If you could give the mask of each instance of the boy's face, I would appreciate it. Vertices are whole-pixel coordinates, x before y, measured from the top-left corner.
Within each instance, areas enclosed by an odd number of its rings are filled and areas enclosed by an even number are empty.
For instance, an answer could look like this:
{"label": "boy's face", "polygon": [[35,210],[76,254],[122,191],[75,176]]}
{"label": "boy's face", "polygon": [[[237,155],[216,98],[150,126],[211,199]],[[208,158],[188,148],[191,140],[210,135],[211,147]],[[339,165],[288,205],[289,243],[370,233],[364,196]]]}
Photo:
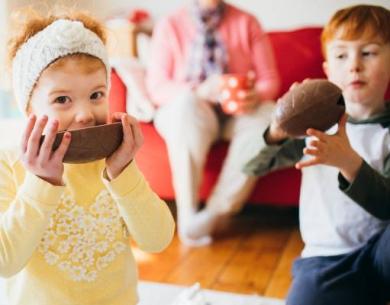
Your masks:
{"label": "boy's face", "polygon": [[326,54],[327,60],[324,64],[324,68],[329,80],[339,86],[342,90],[347,103],[357,103],[371,107],[383,107],[384,97],[390,78],[390,43],[385,44],[376,39],[347,40],[339,39],[336,34],[335,38],[329,42],[326,47]]}
{"label": "boy's face", "polygon": [[101,63],[96,63],[97,60],[85,59],[82,60],[71,57],[63,59],[60,66],[53,64],[43,71],[34,89],[30,102],[29,112],[35,114],[39,117],[46,114],[51,119],[57,119],[59,122],[59,130],[69,130],[105,124],[107,120],[108,110],[108,93],[105,66]]}

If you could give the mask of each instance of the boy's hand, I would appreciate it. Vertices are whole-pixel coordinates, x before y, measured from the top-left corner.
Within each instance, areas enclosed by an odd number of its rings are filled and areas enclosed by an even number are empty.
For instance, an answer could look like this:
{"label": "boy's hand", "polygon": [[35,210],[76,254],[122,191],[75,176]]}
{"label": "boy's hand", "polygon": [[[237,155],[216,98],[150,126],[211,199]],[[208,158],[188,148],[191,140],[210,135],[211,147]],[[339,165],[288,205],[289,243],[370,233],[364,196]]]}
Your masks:
{"label": "boy's hand", "polygon": [[137,120],[131,116],[125,113],[118,112],[113,114],[112,121],[121,121],[123,129],[123,142],[119,147],[111,156],[106,159],[106,166],[107,174],[110,180],[115,179],[123,170],[134,158],[136,153],[143,143],[143,136]]}
{"label": "boy's hand", "polygon": [[273,117],[270,125],[264,137],[265,142],[269,145],[274,145],[280,143],[280,142],[285,140],[289,138],[288,137],[287,133],[282,130],[276,122],[275,118]]}
{"label": "boy's hand", "polygon": [[295,82],[291,84],[288,90],[290,90],[288,91],[292,90],[301,84],[304,84],[311,80],[310,78],[306,78],[301,82]]}
{"label": "boy's hand", "polygon": [[[265,135],[265,142],[270,145],[272,145],[280,143],[280,142],[289,138],[288,134],[282,130],[276,122],[275,117],[273,117],[269,128],[266,134]],[[294,82],[289,88],[289,90],[291,90],[298,86],[301,83],[297,82]],[[304,83],[310,80],[311,79],[304,79],[302,83]]]}
{"label": "boy's hand", "polygon": [[297,162],[295,166],[298,169],[314,165],[321,164],[337,167],[345,178],[350,182],[354,180],[359,169],[363,161],[361,157],[353,150],[349,142],[346,132],[347,115],[345,113],[341,118],[338,124],[338,130],[336,134],[332,135],[328,135],[320,131],[311,128],[307,130],[307,135],[314,137],[306,148],[304,148],[304,154],[314,156],[309,160]]}
{"label": "boy's hand", "polygon": [[43,142],[40,147],[40,140],[43,133],[44,129],[48,122],[48,117],[44,116],[37,120],[36,115],[30,115],[27,125],[22,137],[21,146],[21,160],[25,168],[32,173],[44,180],[54,185],[63,185],[62,177],[64,169],[63,163],[63,159],[70,143],[71,135],[68,131],[65,133],[59,147],[53,152],[52,147],[59,125],[57,120],[53,120],[49,125]]}

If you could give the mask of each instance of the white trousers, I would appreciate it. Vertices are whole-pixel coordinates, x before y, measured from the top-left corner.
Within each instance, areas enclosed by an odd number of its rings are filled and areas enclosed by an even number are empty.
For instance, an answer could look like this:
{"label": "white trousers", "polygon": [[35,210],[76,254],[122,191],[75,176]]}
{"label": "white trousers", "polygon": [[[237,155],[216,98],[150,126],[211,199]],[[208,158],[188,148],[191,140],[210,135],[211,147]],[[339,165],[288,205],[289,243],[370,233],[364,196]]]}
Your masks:
{"label": "white trousers", "polygon": [[160,107],[156,114],[154,123],[157,130],[164,140],[167,146],[172,174],[178,212],[180,218],[180,213],[193,212],[198,209],[198,193],[201,182],[203,170],[207,159],[207,155],[213,143],[222,138],[231,142],[218,179],[206,203],[206,207],[220,214],[229,214],[238,211],[246,201],[256,183],[256,178],[245,175],[242,171],[244,164],[257,154],[264,142],[261,137],[269,124],[274,107],[274,102],[262,103],[254,112],[244,115],[230,117],[223,121],[218,118],[212,104],[199,99],[189,90],[167,104]]}

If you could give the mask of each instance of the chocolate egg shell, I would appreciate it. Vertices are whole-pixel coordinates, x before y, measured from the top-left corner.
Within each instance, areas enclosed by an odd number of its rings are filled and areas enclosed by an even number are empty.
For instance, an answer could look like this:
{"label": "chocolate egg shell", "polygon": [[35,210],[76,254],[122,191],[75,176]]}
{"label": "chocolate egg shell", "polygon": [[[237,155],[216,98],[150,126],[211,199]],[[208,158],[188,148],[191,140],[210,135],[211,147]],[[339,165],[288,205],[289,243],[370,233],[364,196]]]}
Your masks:
{"label": "chocolate egg shell", "polygon": [[[109,124],[101,125],[74,130],[70,130],[71,136],[71,141],[67,151],[64,157],[64,163],[85,163],[105,158],[112,154],[119,146],[122,142],[123,136],[122,123],[120,122]],[[57,149],[61,142],[65,131],[57,133],[53,146],[53,150]],[[41,136],[41,144],[43,141],[45,136]]]}
{"label": "chocolate egg shell", "polygon": [[290,137],[305,137],[307,128],[313,128],[318,130],[325,131],[337,123],[345,111],[345,105],[341,89],[329,81],[320,79],[315,79],[306,81],[298,85],[289,91],[278,100],[275,112],[275,119],[280,128],[286,132]]}

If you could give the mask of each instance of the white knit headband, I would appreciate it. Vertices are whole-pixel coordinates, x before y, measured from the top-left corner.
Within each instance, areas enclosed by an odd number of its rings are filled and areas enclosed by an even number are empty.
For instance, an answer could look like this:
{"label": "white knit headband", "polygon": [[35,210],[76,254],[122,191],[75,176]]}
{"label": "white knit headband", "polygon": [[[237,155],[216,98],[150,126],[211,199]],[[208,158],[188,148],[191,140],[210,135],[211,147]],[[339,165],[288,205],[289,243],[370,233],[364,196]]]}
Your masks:
{"label": "white knit headband", "polygon": [[92,31],[84,27],[83,22],[64,19],[59,19],[54,22],[27,40],[20,48],[17,52],[13,61],[13,84],[15,95],[19,108],[25,113],[32,91],[42,72],[53,62],[59,58],[76,53],[88,54],[101,60],[106,67],[108,88],[110,84],[110,69],[107,52],[101,39]]}

